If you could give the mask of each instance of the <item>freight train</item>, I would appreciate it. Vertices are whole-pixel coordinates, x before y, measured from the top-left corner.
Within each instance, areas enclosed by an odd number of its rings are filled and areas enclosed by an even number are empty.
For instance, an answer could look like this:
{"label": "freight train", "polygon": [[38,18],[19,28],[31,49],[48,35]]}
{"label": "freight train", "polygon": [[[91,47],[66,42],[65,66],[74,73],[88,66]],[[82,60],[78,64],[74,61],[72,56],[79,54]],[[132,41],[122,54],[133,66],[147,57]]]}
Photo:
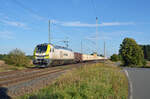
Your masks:
{"label": "freight train", "polygon": [[74,52],[70,49],[65,47],[55,45],[47,43],[43,43],[45,44],[40,44],[36,46],[34,52],[33,57],[34,55],[33,64],[34,64],[38,66],[45,67],[59,65],[74,63],[84,62],[89,61],[102,60],[106,58],[98,56],[97,55],[97,54],[90,55],[86,54],[78,53],[79,52]]}

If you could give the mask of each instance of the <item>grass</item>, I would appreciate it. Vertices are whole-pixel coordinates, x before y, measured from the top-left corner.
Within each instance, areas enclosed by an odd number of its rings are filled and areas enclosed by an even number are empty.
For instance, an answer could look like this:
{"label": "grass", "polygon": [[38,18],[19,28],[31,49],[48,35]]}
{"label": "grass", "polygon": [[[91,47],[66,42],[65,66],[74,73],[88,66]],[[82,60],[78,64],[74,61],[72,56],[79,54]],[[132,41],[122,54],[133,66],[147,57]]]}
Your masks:
{"label": "grass", "polygon": [[21,66],[17,66],[5,64],[6,63],[2,60],[0,60],[0,72],[5,72],[10,71],[19,70],[28,69],[26,68],[34,67],[34,65],[32,65],[32,64],[27,67]]}
{"label": "grass", "polygon": [[146,66],[150,67],[150,61],[147,61],[147,62]]}
{"label": "grass", "polygon": [[6,65],[0,66],[0,72],[5,72],[9,71],[22,70],[27,69],[27,67],[22,67],[24,66],[20,67],[14,66],[13,65],[9,65],[5,64]]}
{"label": "grass", "polygon": [[98,64],[96,65],[92,65],[84,66],[80,68],[72,70],[73,71],[68,72],[59,78],[49,86],[40,90],[39,91],[35,93],[29,94],[19,97],[19,98],[24,99],[127,99],[128,97],[128,82],[126,77],[119,67],[109,66],[107,66],[102,64]]}
{"label": "grass", "polygon": [[145,68],[150,68],[150,61],[146,61],[147,64],[144,66],[142,67]]}

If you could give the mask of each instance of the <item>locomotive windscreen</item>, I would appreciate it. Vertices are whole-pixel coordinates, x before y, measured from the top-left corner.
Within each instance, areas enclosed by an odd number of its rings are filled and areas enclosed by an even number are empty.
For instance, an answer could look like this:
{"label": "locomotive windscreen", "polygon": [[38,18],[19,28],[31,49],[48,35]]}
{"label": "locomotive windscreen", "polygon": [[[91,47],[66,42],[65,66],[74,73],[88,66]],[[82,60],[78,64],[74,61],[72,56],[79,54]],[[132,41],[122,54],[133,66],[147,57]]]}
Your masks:
{"label": "locomotive windscreen", "polygon": [[42,53],[46,52],[47,48],[47,45],[38,45],[36,51],[38,53]]}

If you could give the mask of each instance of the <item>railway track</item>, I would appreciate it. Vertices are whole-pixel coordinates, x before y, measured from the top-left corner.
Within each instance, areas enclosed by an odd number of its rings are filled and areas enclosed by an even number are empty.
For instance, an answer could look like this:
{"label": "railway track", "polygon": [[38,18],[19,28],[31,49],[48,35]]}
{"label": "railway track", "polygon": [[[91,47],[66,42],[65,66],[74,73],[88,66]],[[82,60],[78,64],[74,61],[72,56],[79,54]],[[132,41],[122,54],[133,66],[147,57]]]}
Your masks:
{"label": "railway track", "polygon": [[66,72],[66,71],[71,69],[73,68],[77,68],[82,66],[83,65],[88,64],[92,64],[96,62],[89,62],[85,63],[71,64],[62,66],[46,68],[40,69],[41,68],[30,69],[18,71],[14,72],[16,71],[7,72],[3,73],[0,73],[0,87],[4,87],[8,89],[8,94],[11,96],[15,96],[22,95],[26,93],[29,93],[37,89],[39,89],[47,85],[62,74]]}
{"label": "railway track", "polygon": [[31,74],[31,73],[24,75],[20,75],[17,77],[18,76],[5,78],[0,79],[0,86],[4,86],[8,85],[6,86],[11,85],[15,83],[16,85],[17,83],[29,80],[34,79],[34,78],[43,76],[48,75],[48,74],[62,71],[61,69],[55,69],[57,70],[52,70],[46,71],[42,72],[44,71],[41,71],[37,73],[37,71],[35,74],[35,72]]}
{"label": "railway track", "polygon": [[18,78],[24,76],[22,77],[26,76],[30,75],[30,76],[35,74],[48,71],[55,70],[55,68],[51,68],[47,69],[32,69],[17,71],[16,72],[14,71],[6,73],[3,73],[6,75],[0,75],[0,82],[5,80],[9,79],[9,80],[13,78]]}
{"label": "railway track", "polygon": [[73,68],[77,66],[79,67],[79,65],[83,65],[89,63],[87,64],[94,63],[96,62],[86,62],[88,63],[83,63],[73,64],[65,65],[66,68],[61,68],[61,66],[57,67],[58,66],[54,67],[44,68],[43,69],[39,68],[33,68],[25,70],[15,71],[6,72],[0,73],[0,87],[6,85],[8,86],[9,85],[20,82],[25,81],[36,78],[37,77],[38,77],[52,73],[63,71],[66,69],[71,68]]}

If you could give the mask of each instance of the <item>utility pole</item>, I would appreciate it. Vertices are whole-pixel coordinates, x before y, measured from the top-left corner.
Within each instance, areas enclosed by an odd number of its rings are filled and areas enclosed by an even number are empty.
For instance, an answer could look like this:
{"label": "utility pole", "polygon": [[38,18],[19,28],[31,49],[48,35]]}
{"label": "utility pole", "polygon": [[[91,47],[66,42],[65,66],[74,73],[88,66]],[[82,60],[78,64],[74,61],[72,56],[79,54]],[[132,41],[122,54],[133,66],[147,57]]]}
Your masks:
{"label": "utility pole", "polygon": [[98,56],[98,17],[96,17],[96,52]]}
{"label": "utility pole", "polygon": [[48,43],[51,43],[50,34],[50,19],[49,21],[48,32],[49,32],[48,37]]}
{"label": "utility pole", "polygon": [[82,40],[81,41],[81,53],[83,53],[83,49]]}
{"label": "utility pole", "polygon": [[105,40],[104,42],[104,58],[106,57],[106,53],[105,44]]}

